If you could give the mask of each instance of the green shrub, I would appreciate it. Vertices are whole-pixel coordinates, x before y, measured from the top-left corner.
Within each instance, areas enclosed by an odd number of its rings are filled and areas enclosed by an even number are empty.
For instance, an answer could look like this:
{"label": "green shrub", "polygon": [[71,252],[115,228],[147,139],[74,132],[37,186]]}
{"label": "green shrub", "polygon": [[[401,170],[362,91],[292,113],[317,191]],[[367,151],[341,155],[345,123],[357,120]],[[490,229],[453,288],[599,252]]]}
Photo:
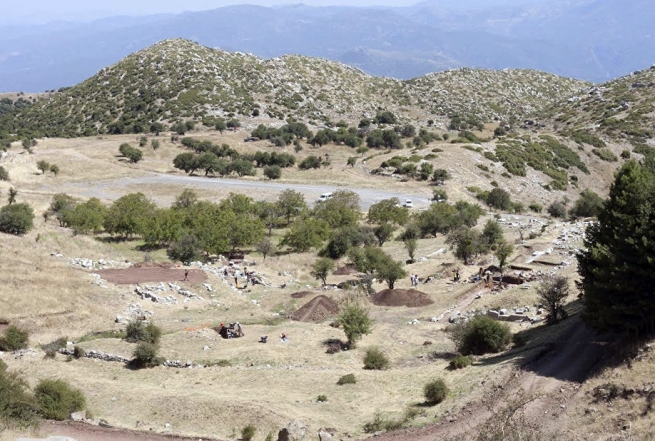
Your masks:
{"label": "green shrub", "polygon": [[125,340],[129,342],[147,342],[155,344],[158,344],[162,333],[161,329],[151,322],[145,325],[143,321],[137,320],[131,320],[126,327],[126,335]]}
{"label": "green shrub", "polygon": [[542,205],[535,202],[534,202],[529,205],[529,209],[534,212],[537,213],[541,213],[543,209],[543,207]]}
{"label": "green shrub", "polygon": [[592,152],[602,160],[608,162],[614,162],[618,161],[618,159],[615,154],[608,149],[600,148],[601,149],[596,148],[598,149],[593,149]]}
{"label": "green shrub", "polygon": [[356,384],[356,378],[354,374],[348,374],[343,376],[337,381],[337,385],[354,384]]}
{"label": "green shrub", "polygon": [[453,370],[460,369],[470,366],[472,363],[472,358],[469,356],[465,356],[459,353],[450,361],[449,366],[449,368]]}
{"label": "green shrub", "polygon": [[622,151],[620,156],[624,159],[630,159],[631,157],[631,152],[628,150],[626,149]]}
{"label": "green shrub", "polygon": [[84,395],[81,391],[72,387],[66,382],[62,380],[41,380],[35,390],[35,397],[39,405],[39,413],[43,418],[61,421],[68,419],[71,413],[84,410],[86,404]]}
{"label": "green shrub", "polygon": [[317,396],[317,402],[327,402],[328,400],[327,396],[323,394]]}
{"label": "green shrub", "polygon": [[557,202],[554,202],[549,206],[547,210],[548,212],[552,217],[565,219],[567,215],[567,211],[566,207],[564,203],[560,201],[555,201]]}
{"label": "green shrub", "polygon": [[460,353],[464,355],[474,354],[475,355],[482,355],[486,353],[495,353],[504,349],[509,343],[511,338],[511,334],[508,326],[485,316],[476,316],[475,318],[466,323],[456,325],[451,328],[451,335]]}
{"label": "green shrub", "polygon": [[256,428],[253,425],[249,424],[242,429],[241,434],[241,439],[244,441],[250,441],[254,436],[256,432]]}
{"label": "green shrub", "polygon": [[158,345],[148,342],[140,342],[135,349],[133,356],[134,358],[131,362],[132,365],[137,368],[148,368],[157,366],[162,364],[163,360],[157,356],[158,349]]}
{"label": "green shrub", "polygon": [[41,347],[47,354],[50,350],[51,351],[57,352],[59,349],[64,348],[67,346],[67,341],[68,341],[67,337],[62,337],[50,343],[41,346]]}
{"label": "green shrub", "polygon": [[443,380],[441,378],[431,381],[424,386],[424,396],[428,404],[434,405],[443,402],[446,398],[449,392],[448,388]]}
{"label": "green shrub", "polygon": [[74,358],[79,359],[85,357],[86,353],[84,349],[78,346],[75,346],[73,350],[73,354]]}
{"label": "green shrub", "polygon": [[369,348],[366,352],[363,360],[364,362],[364,369],[371,370],[384,370],[388,368],[390,363],[387,357],[380,349],[376,348]]}
{"label": "green shrub", "polygon": [[7,428],[25,428],[37,425],[37,417],[36,413],[37,407],[36,403],[33,397],[29,392],[27,383],[14,373],[7,372],[7,367],[5,363],[0,360],[0,433]]}
{"label": "green shrub", "polygon": [[0,210],[0,232],[16,235],[22,235],[27,233],[33,228],[34,212],[32,208],[28,204],[22,203],[14,204],[3,206]]}
{"label": "green shrub", "polygon": [[4,336],[0,340],[0,350],[5,351],[15,351],[27,348],[28,344],[29,336],[29,332],[22,330],[14,325],[10,325],[5,331]]}
{"label": "green shrub", "polygon": [[5,167],[0,166],[0,180],[3,181],[9,181],[10,179],[8,171],[4,168]]}

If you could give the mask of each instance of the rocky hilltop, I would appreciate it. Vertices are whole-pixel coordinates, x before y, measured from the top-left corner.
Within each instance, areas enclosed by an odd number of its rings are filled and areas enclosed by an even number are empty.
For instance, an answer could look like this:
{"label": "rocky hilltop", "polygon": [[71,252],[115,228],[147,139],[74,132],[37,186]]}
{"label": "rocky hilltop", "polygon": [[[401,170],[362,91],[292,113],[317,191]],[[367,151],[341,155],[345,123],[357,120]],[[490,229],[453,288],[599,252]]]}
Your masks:
{"label": "rocky hilltop", "polygon": [[445,118],[462,113],[487,121],[520,117],[550,106],[589,87],[588,83],[530,70],[504,70],[500,71],[461,69],[432,74],[408,81],[370,76],[355,68],[328,60],[294,55],[264,60],[251,55],[208,48],[187,40],[176,39],[164,41],[132,55],[74,87],[51,94],[17,115],[15,131],[27,131],[46,136],[88,136],[106,133],[125,133],[146,131],[153,122],[167,123],[185,119],[201,120],[205,116],[235,117],[240,118],[258,115],[279,120],[294,118],[318,125],[341,119],[353,120],[374,115],[378,109],[391,110],[403,119],[422,120]]}

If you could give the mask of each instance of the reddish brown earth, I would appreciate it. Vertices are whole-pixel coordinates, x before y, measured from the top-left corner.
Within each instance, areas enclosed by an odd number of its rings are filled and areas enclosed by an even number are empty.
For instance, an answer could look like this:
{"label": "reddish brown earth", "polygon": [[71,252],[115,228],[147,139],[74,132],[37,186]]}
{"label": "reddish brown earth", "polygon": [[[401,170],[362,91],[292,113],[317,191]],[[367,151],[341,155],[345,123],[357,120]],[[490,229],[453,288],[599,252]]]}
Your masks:
{"label": "reddish brown earth", "polygon": [[70,437],[78,441],[180,441],[205,440],[212,441],[212,439],[207,437],[197,438],[176,436],[143,431],[135,431],[124,429],[101,427],[83,423],[71,422],[62,422],[48,421],[41,425],[40,432],[48,436],[63,436]]}
{"label": "reddish brown earth", "polygon": [[321,295],[311,300],[306,304],[291,315],[290,318],[297,321],[317,323],[321,322],[330,317],[332,317],[338,313],[339,309],[338,305],[332,300],[325,296]]}
{"label": "reddish brown earth", "polygon": [[290,295],[293,298],[298,299],[303,298],[314,294],[310,291],[300,291],[302,292],[297,292]]}
{"label": "reddish brown earth", "polygon": [[[96,271],[101,277],[109,282],[116,284],[132,284],[162,282],[183,282],[186,269],[180,268],[163,268],[159,267],[151,267],[141,268],[133,267],[125,269],[112,269]],[[207,278],[206,274],[202,270],[194,269],[189,269],[187,282],[194,284],[206,282]]]}
{"label": "reddish brown earth", "polygon": [[417,307],[426,306],[434,303],[427,294],[413,289],[386,289],[371,296],[371,300],[375,305],[382,306],[389,306],[398,307],[402,306],[413,307]]}

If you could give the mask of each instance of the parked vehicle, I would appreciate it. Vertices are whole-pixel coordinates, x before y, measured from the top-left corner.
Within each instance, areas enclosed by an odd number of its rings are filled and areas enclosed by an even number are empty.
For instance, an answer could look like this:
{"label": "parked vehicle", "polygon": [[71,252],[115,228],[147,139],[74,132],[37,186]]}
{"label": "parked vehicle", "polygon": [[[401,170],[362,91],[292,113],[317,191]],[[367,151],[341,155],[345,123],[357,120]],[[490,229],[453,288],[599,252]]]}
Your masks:
{"label": "parked vehicle", "polygon": [[317,200],[317,202],[323,202],[328,200],[332,198],[333,197],[333,193],[323,193],[325,194],[321,194]]}
{"label": "parked vehicle", "polygon": [[405,203],[402,205],[406,208],[413,208],[413,201],[410,199],[406,199]]}

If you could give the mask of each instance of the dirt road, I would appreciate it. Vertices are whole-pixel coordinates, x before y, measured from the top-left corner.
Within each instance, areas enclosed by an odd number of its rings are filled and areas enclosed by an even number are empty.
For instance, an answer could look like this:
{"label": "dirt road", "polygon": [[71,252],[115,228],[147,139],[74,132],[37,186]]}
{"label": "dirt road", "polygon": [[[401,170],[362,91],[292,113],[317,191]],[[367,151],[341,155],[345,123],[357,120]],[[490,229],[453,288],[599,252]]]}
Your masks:
{"label": "dirt road", "polygon": [[266,195],[274,197],[286,189],[296,190],[303,194],[310,205],[314,203],[320,194],[331,192],[341,189],[348,189],[357,193],[361,197],[362,210],[367,210],[374,203],[380,200],[396,197],[402,202],[408,199],[412,199],[415,208],[424,208],[428,206],[430,195],[426,194],[412,194],[367,188],[340,187],[298,184],[288,184],[272,182],[174,175],[154,174],[156,175],[133,178],[123,178],[104,181],[97,181],[63,184],[65,192],[76,194],[87,197],[96,197],[102,199],[114,200],[127,193],[129,187],[145,185],[176,185],[182,188],[193,188],[209,190],[226,190],[253,195]]}
{"label": "dirt road", "polygon": [[579,317],[572,317],[570,321],[569,328],[547,354],[537,360],[522,367],[522,371],[510,378],[491,407],[486,403],[472,403],[449,421],[415,430],[402,430],[377,436],[375,441],[433,441],[437,439],[454,439],[461,440],[474,439],[478,428],[495,416],[490,407],[499,412],[523,391],[537,397],[526,404],[524,408],[525,416],[532,421],[537,421],[541,430],[552,432],[565,430],[559,417],[565,412],[567,401],[576,394],[580,383],[586,379],[603,356],[606,342],[584,324]]}
{"label": "dirt road", "polygon": [[144,431],[134,431],[125,429],[111,428],[106,428],[82,423],[68,422],[60,422],[48,421],[41,426],[40,432],[46,436],[63,436],[72,438],[78,441],[182,441],[203,440],[210,441],[213,439],[205,437],[201,438],[181,437]]}

